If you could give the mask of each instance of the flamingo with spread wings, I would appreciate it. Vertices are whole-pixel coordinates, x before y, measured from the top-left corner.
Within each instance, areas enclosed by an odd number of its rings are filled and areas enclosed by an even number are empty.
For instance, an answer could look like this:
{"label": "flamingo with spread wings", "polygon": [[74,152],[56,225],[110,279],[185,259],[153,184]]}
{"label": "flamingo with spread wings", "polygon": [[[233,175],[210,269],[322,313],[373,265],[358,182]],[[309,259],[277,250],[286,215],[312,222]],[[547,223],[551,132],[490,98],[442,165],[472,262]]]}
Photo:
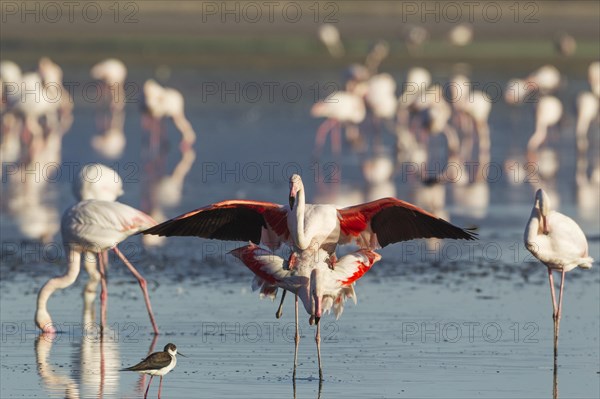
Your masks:
{"label": "flamingo with spread wings", "polygon": [[[256,286],[260,286],[262,294],[274,296],[278,288],[291,291],[301,298],[306,306],[309,297],[303,298],[299,287],[286,285],[301,273],[303,277],[311,277],[307,270],[319,269],[327,273],[326,268],[333,271],[346,270],[347,263],[356,268],[361,262],[353,258],[336,259],[335,250],[339,244],[357,243],[363,250],[352,255],[364,258],[362,263],[371,265],[380,258],[373,250],[394,243],[419,238],[445,238],[473,240],[477,236],[472,232],[455,226],[411,204],[395,198],[386,198],[338,210],[334,205],[316,204],[306,204],[304,186],[300,175],[293,175],[290,179],[289,205],[281,205],[269,202],[242,200],[232,200],[216,203],[187,213],[147,229],[141,233],[165,236],[196,236],[205,238],[235,241],[250,241],[256,245],[263,244],[273,251],[283,243],[292,247],[292,254],[287,262],[271,254],[265,259],[266,254],[253,245],[237,250],[232,253],[241,258],[247,266],[257,274]],[[316,323],[321,316],[307,308]],[[306,257],[318,254],[316,261],[308,262]],[[303,283],[303,287],[311,286],[308,280]],[[276,315],[281,316],[281,303]],[[269,272],[263,273],[265,264]],[[293,274],[288,270],[296,270]]]}
{"label": "flamingo with spread wings", "polygon": [[427,212],[419,207],[395,198],[386,198],[342,209],[326,204],[307,204],[305,200],[305,191],[301,176],[293,175],[290,179],[289,205],[281,205],[269,202],[245,200],[228,200],[197,209],[147,229],[142,234],[154,234],[162,236],[195,236],[212,239],[235,241],[251,241],[256,244],[263,243],[271,249],[278,249],[283,242],[297,250],[322,248],[332,255],[339,244],[357,243],[361,248],[370,249],[382,248],[393,243],[420,238],[476,239],[474,233],[456,226]]}

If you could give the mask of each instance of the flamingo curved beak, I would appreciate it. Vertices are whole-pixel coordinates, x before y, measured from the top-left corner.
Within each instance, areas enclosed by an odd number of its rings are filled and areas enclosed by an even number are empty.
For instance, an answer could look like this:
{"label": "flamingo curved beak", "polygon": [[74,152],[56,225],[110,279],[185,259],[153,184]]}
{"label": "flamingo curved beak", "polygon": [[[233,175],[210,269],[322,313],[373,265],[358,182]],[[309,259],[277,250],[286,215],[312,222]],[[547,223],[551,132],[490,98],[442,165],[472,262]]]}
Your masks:
{"label": "flamingo curved beak", "polygon": [[290,209],[293,209],[293,207],[295,203],[295,196],[290,195],[289,198],[289,203]]}

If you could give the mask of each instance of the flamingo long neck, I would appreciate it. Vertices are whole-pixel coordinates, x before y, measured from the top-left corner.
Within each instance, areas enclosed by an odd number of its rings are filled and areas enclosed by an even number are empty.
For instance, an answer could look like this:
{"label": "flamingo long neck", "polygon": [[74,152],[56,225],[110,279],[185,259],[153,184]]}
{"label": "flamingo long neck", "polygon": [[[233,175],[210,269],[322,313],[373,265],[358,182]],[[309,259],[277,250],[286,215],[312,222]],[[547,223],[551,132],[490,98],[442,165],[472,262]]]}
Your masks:
{"label": "flamingo long neck", "polygon": [[532,210],[531,215],[528,221],[525,231],[525,239],[526,245],[530,245],[530,244],[535,242],[536,239],[539,234],[540,229],[541,215],[540,211],[536,206]]}
{"label": "flamingo long neck", "polygon": [[295,214],[297,223],[296,228],[296,244],[302,251],[308,248],[310,244],[310,240],[305,234],[304,224],[305,220],[305,197],[304,190],[302,189],[298,191],[296,200],[297,202]]}
{"label": "flamingo long neck", "polygon": [[44,327],[52,322],[49,314],[47,310],[47,303],[51,295],[58,289],[63,289],[73,284],[78,276],[80,270],[81,252],[77,250],[68,248],[68,270],[64,275],[50,279],[41,289],[38,295],[36,315],[36,323],[40,328],[44,329]]}

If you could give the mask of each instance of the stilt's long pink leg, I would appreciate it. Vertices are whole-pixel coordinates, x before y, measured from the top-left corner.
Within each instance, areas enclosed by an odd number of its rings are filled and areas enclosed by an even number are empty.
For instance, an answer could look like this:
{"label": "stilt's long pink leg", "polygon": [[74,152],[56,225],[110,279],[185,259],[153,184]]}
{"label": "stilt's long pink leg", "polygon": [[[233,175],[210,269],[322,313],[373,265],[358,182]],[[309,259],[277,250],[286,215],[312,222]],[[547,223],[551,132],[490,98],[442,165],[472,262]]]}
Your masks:
{"label": "stilt's long pink leg", "polygon": [[158,327],[157,327],[153,313],[149,296],[147,289],[147,282],[116,246],[113,249],[114,251],[119,257],[131,272],[136,278],[142,290],[144,297],[145,302],[147,309],[155,335],[159,333]]}
{"label": "stilt's long pink leg", "polygon": [[101,282],[101,292],[100,296],[101,302],[101,334],[103,334],[104,328],[107,323],[107,302],[108,294],[107,289],[106,268],[105,259],[102,251],[98,255],[98,260],[100,268]]}
{"label": "stilt's long pink leg", "polygon": [[163,380],[163,376],[161,376],[160,379],[158,395],[158,399],[162,398],[161,397],[162,385]]}
{"label": "stilt's long pink leg", "polygon": [[149,382],[144,395],[144,399],[148,398],[147,397],[147,396],[149,389],[151,383],[154,376],[152,375],[150,378]]}

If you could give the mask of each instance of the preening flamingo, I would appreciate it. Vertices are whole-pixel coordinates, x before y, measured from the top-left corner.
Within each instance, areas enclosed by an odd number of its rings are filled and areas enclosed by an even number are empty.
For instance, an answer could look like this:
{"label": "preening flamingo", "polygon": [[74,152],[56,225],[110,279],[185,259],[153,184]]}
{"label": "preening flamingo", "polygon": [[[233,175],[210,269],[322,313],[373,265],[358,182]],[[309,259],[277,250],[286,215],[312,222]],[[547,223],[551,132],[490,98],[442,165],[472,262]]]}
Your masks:
{"label": "preening flamingo", "polygon": [[[141,287],[154,332],[158,333],[148,294],[146,281],[116,246],[131,235],[155,225],[155,221],[144,213],[119,202],[88,200],[77,203],[66,211],[61,222],[61,230],[63,242],[68,258],[68,269],[66,274],[49,280],[39,291],[35,319],[36,325],[45,332],[52,333],[57,332],[47,309],[47,301],[55,290],[66,288],[74,283],[80,271],[81,254],[85,252],[89,252],[99,254],[107,250],[112,249],[137,279]],[[102,280],[101,307],[101,326],[106,326],[106,319],[107,291],[105,266],[103,256],[98,256]]]}
{"label": "preening flamingo", "polygon": [[[549,281],[553,308],[554,332],[554,345],[555,363],[557,351],[560,322],[562,311],[563,292],[565,273],[579,267],[586,269],[591,268],[594,260],[589,256],[587,240],[583,232],[574,220],[562,214],[551,209],[550,201],[544,190],[538,189],[535,195],[535,203],[525,229],[524,242],[527,249],[548,268]],[[556,298],[552,270],[558,270],[562,274],[558,302]]]}
{"label": "preening flamingo", "polygon": [[315,342],[317,346],[319,377],[323,380],[320,346],[320,317],[333,309],[336,319],[342,314],[345,301],[351,297],[356,304],[356,295],[354,291],[354,282],[361,278],[381,256],[373,251],[365,249],[346,255],[337,260],[334,266],[331,266],[329,254],[324,249],[300,251],[292,264],[255,244],[251,244],[231,251],[231,253],[238,258],[256,275],[255,282],[262,283],[261,289],[278,287],[296,294],[295,309],[295,318],[296,326],[293,377],[295,379],[296,374],[298,347],[300,338],[298,328],[298,297],[302,302],[306,311],[310,316],[308,324],[316,324]]}

